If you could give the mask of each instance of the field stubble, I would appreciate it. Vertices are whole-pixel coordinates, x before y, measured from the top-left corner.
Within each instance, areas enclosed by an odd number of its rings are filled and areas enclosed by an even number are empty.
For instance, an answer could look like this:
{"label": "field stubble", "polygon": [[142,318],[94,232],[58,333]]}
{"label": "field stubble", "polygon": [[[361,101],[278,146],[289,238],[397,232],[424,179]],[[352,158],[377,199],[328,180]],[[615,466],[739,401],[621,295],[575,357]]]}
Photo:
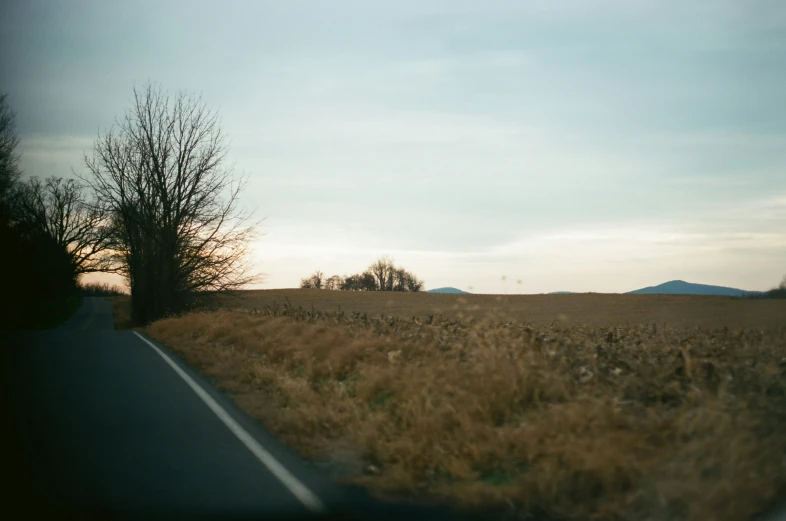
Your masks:
{"label": "field stubble", "polygon": [[[351,293],[338,304],[319,304],[314,300],[334,297],[318,292],[302,292],[299,300],[269,302],[246,294],[213,311],[193,313],[156,322],[144,330],[214,380],[242,407],[309,460],[328,462],[339,478],[366,487],[382,497],[435,499],[456,502],[467,508],[526,516],[535,512],[562,519],[748,519],[767,508],[786,491],[786,339],[786,331],[778,320],[779,301],[736,301],[731,299],[677,298],[677,324],[641,316],[670,300],[642,296],[619,305],[626,296],[543,296],[539,318],[529,320],[512,305],[485,306],[478,296],[452,297],[441,310],[417,308],[397,295],[380,295],[354,305]],[[728,324],[711,311],[748,308]],[[394,313],[377,313],[374,304],[388,307]],[[539,297],[526,297],[528,306],[535,306]],[[603,316],[616,306],[618,316]],[[659,310],[659,319],[674,311]]]}

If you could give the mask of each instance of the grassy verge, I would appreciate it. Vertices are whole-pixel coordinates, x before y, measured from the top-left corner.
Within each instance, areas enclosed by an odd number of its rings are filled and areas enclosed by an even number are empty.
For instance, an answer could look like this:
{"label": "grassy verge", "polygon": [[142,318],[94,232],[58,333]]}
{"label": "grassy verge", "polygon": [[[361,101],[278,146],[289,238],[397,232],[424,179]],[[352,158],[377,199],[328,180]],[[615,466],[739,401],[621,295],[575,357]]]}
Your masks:
{"label": "grassy verge", "polygon": [[130,296],[123,295],[121,296],[104,297],[105,301],[108,302],[113,311],[113,320],[115,330],[123,330],[130,329],[132,325],[131,320],[131,305]]}
{"label": "grassy verge", "polygon": [[236,402],[309,460],[327,461],[340,479],[365,486],[384,498],[443,498],[483,512],[494,510],[520,515],[542,512],[554,518],[744,520],[769,507],[786,491],[786,332],[782,329],[734,331],[689,328],[546,326],[488,320],[469,323],[456,319],[371,317],[360,313],[330,313],[285,306],[191,314],[156,322],[144,331],[174,350],[230,394]]}

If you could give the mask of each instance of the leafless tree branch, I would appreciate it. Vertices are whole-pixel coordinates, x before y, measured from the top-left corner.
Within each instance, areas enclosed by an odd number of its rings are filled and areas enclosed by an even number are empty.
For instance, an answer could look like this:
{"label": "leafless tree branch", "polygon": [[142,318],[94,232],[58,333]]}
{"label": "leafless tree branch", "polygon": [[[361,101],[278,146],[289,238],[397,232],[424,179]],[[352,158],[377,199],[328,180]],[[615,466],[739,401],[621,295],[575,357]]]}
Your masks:
{"label": "leafless tree branch", "polygon": [[110,269],[107,253],[109,246],[109,228],[106,222],[105,214],[100,208],[87,200],[84,187],[74,180],[55,177],[50,177],[42,181],[38,178],[34,177],[19,185],[14,201],[16,218],[31,225],[33,229],[42,232],[48,236],[67,253],[71,261],[75,275],[99,271],[106,271]]}
{"label": "leafless tree branch", "polygon": [[87,181],[97,194],[101,205],[111,212],[113,264],[129,280],[136,321],[146,322],[175,311],[181,304],[180,297],[194,292],[235,289],[259,279],[251,270],[249,249],[258,225],[252,215],[239,207],[239,199],[245,180],[235,178],[231,168],[225,167],[226,151],[225,139],[216,113],[207,109],[202,100],[179,93],[171,98],[157,86],[149,85],[140,91],[135,90],[131,108],[115,126],[97,139],[93,155],[84,157],[90,174]]}

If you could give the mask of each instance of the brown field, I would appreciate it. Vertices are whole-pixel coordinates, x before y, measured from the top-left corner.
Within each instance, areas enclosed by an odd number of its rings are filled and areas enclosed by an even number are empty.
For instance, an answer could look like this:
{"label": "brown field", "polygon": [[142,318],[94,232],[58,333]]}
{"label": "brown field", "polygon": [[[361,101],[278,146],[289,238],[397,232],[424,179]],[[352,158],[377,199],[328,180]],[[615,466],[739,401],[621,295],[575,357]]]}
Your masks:
{"label": "brown field", "polygon": [[249,291],[220,301],[220,308],[155,322],[143,331],[180,354],[288,444],[341,479],[364,486],[383,498],[447,500],[471,509],[526,516],[534,513],[562,519],[742,520],[754,518],[786,493],[786,301],[727,298],[611,295],[475,296],[365,294],[304,290]]}
{"label": "brown field", "polygon": [[350,292],[315,290],[284,289],[280,290],[258,290],[237,292],[235,296],[221,298],[221,307],[250,309],[289,303],[294,306],[330,312],[342,310],[346,313],[357,312],[375,315],[424,318],[431,314],[442,315],[447,318],[508,320],[539,325],[550,325],[556,322],[567,325],[608,326],[626,326],[643,324],[673,327],[727,328],[734,329],[769,329],[786,326],[786,300],[738,299],[729,297],[665,295],[585,294],[563,295],[457,295],[418,293]]}

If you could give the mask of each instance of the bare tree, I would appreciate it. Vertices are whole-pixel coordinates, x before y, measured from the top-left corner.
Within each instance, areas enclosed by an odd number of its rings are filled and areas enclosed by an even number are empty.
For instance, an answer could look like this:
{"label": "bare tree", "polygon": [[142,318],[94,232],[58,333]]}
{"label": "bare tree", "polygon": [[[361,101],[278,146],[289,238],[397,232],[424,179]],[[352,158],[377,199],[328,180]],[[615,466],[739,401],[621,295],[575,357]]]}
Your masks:
{"label": "bare tree", "polygon": [[325,280],[324,285],[324,289],[331,290],[340,290],[342,285],[344,281],[342,277],[338,275],[334,275]]}
{"label": "bare tree", "polygon": [[300,288],[305,289],[315,289],[340,290],[345,282],[344,278],[338,275],[334,275],[328,278],[325,278],[323,272],[317,271],[309,277],[301,279]]}
{"label": "bare tree", "polygon": [[423,286],[423,282],[417,278],[414,274],[408,272],[402,268],[396,268],[393,273],[393,280],[392,291],[402,291],[417,292],[422,290]]}
{"label": "bare tree", "polygon": [[317,271],[310,277],[301,279],[301,288],[309,288],[354,291],[384,291],[417,292],[422,290],[424,283],[413,274],[400,267],[396,267],[390,257],[385,256],[378,259],[364,272],[343,277],[334,275],[325,280],[322,271]]}
{"label": "bare tree", "polygon": [[365,273],[351,275],[344,278],[342,283],[339,289],[346,291],[376,291],[377,289],[376,282],[373,275],[369,272],[363,272]]}
{"label": "bare tree", "polygon": [[387,256],[381,257],[370,266],[367,271],[372,274],[376,282],[377,289],[380,291],[392,291],[396,269],[392,259]]}
{"label": "bare tree", "polygon": [[324,274],[320,271],[317,271],[308,278],[301,279],[300,287],[303,289],[322,289],[323,287]]}
{"label": "bare tree", "polygon": [[6,101],[7,93],[0,96],[0,204],[5,209],[9,203],[13,188],[21,176],[21,171],[18,166],[19,158],[19,154],[16,150],[19,141],[16,132],[15,114]]}
{"label": "bare tree", "polygon": [[245,182],[233,176],[232,169],[226,166],[226,143],[216,113],[207,109],[202,100],[180,92],[172,98],[153,84],[139,91],[135,89],[132,106],[113,128],[97,138],[93,155],[84,158],[91,175],[86,180],[96,192],[99,202],[111,212],[113,260],[117,269],[127,277],[132,297],[132,318],[137,323],[147,323],[182,308],[187,297],[195,292],[236,289],[259,278],[251,272],[249,246],[255,235],[256,224],[251,214],[239,208],[238,199]]}
{"label": "bare tree", "polygon": [[394,268],[391,279],[391,291],[407,291],[407,284],[408,280],[407,273],[403,268]]}
{"label": "bare tree", "polygon": [[408,274],[406,286],[406,291],[414,292],[418,292],[422,291],[424,286],[424,282],[412,274]]}
{"label": "bare tree", "polygon": [[373,276],[378,291],[410,291],[415,292],[420,291],[423,287],[423,282],[418,279],[414,274],[408,272],[402,268],[396,266],[391,258],[387,256],[383,256],[376,261],[368,268],[367,272]]}
{"label": "bare tree", "polygon": [[100,271],[111,271],[110,261],[106,254],[108,249],[110,229],[104,212],[97,206],[88,201],[84,192],[84,187],[72,179],[49,177],[43,182],[34,176],[19,187],[15,202],[17,218],[28,223],[33,227],[53,239],[69,256],[75,275]]}

